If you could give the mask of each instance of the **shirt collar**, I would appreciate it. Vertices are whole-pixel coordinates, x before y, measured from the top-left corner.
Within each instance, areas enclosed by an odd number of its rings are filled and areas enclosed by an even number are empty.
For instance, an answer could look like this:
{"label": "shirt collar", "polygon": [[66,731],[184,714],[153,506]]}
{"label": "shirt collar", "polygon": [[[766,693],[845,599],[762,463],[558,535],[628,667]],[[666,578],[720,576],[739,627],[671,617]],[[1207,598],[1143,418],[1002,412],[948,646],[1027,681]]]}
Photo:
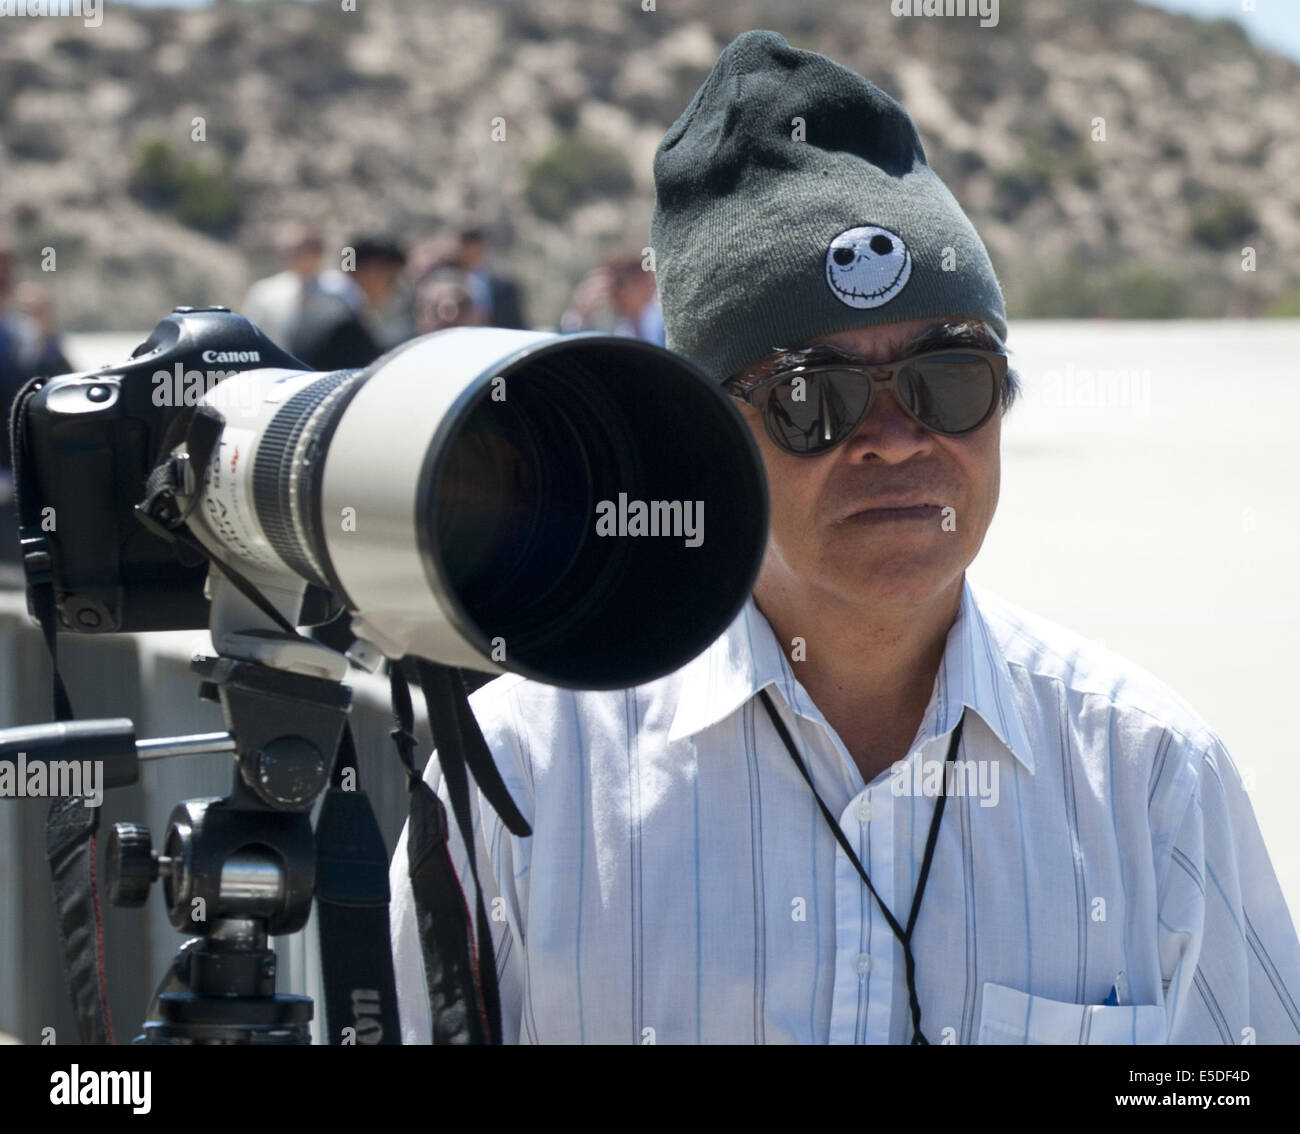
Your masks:
{"label": "shirt collar", "polygon": [[[751,597],[729,627],[713,644],[679,671],[681,692],[669,734],[669,742],[695,734],[729,717],[765,687],[775,683],[794,713],[824,722],[777,643],[773,630]],[[918,734],[922,741],[946,735],[956,727],[964,707],[974,710],[1028,772],[1034,772],[1033,756],[1004,655],[980,608],[976,591],[964,577],[961,602],[948,636],[932,694]]]}

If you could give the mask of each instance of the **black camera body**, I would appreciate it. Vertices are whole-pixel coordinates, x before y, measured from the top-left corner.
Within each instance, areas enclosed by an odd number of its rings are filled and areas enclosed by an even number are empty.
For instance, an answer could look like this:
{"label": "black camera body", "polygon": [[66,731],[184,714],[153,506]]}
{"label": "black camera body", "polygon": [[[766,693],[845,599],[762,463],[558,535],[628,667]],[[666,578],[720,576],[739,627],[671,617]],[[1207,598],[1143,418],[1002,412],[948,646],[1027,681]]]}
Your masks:
{"label": "black camera body", "polygon": [[11,429],[14,440],[14,472],[29,603],[35,586],[52,583],[60,631],[104,633],[208,628],[209,609],[203,590],[209,564],[143,523],[134,508],[145,498],[147,477],[182,436],[177,428],[211,386],[234,372],[264,368],[311,369],[276,345],[254,323],[224,307],[177,307],[159,323],[125,363],[34,381],[15,399]]}

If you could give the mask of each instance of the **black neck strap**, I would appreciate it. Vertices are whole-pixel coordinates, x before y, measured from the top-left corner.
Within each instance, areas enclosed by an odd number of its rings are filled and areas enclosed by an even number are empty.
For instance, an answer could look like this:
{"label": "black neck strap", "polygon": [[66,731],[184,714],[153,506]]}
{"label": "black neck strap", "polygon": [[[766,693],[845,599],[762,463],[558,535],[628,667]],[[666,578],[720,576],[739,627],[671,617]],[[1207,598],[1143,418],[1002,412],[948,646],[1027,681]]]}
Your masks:
{"label": "black neck strap", "polygon": [[915,963],[911,947],[911,941],[934,854],[939,827],[947,796],[947,765],[954,761],[964,726],[964,712],[953,732],[945,762],[945,775],[932,820],[916,889],[906,927],[902,927],[880,897],[838,822],[817,791],[806,766],[799,755],[767,689],[759,692],[764,706],[787,750],[810,788],[829,827],[876,901],[892,931],[903,946],[906,976],[913,1027],[912,1044],[929,1045],[920,1027],[921,1012],[915,983]]}

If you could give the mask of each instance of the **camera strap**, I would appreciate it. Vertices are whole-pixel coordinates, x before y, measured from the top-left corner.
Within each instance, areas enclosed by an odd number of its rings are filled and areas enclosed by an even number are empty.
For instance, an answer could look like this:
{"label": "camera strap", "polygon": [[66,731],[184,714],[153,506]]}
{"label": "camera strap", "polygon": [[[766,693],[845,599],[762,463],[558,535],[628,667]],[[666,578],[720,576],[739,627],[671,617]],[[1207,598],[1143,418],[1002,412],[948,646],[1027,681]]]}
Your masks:
{"label": "camera strap", "polygon": [[367,795],[357,785],[357,754],[350,726],[345,723],[330,787],[322,802],[315,829],[317,853],[316,904],[327,1022],[330,1044],[400,1044],[400,1031],[390,937],[388,852]]}
{"label": "camera strap", "polygon": [[27,585],[29,612],[39,623],[52,664],[53,706],[55,719],[59,721],[71,720],[74,714],[57,662],[57,622],[50,548],[38,509],[39,501],[23,490],[23,485],[31,483],[31,474],[27,469],[26,404],[42,386],[46,379],[37,377],[25,384],[15,398],[9,423],[10,449],[14,469],[24,472],[14,477],[15,505],[19,520],[20,547]]}
{"label": "camera strap", "polygon": [[[188,487],[183,482],[186,475],[198,477],[206,470],[223,431],[223,422],[219,414],[204,405],[185,409],[172,421],[158,447],[156,458],[159,462],[146,477],[144,499],[134,507],[136,516],[155,535],[194,549],[193,542],[181,537],[181,528],[189,515],[180,508],[178,495]],[[181,459],[173,452],[184,440],[185,456]],[[211,556],[201,546],[197,551],[203,559]],[[233,577],[232,571],[222,568],[228,576]]]}
{"label": "camera strap", "polygon": [[[46,822],[46,853],[51,875],[58,931],[64,959],[64,971],[81,1043],[102,1045],[115,1043],[107,994],[102,913],[99,903],[95,875],[100,808],[85,806],[85,799],[65,796],[52,802]],[[49,545],[36,500],[21,487],[28,482],[25,403],[36,393],[45,379],[37,378],[27,382],[15,399],[9,423],[13,467],[25,475],[15,475],[15,499],[30,614],[39,624],[51,662],[53,713],[56,721],[71,721],[75,715],[57,663],[57,617]]]}
{"label": "camera strap", "polygon": [[465,687],[455,669],[412,657],[424,696],[431,730],[475,888],[475,913],[472,919],[449,849],[446,807],[425,781],[414,759],[413,710],[403,662],[389,663],[395,725],[392,735],[408,777],[411,803],[408,831],[408,861],[435,1044],[500,1044],[502,1035],[500,1001],[491,929],[479,882],[475,834],[470,799],[470,773],[490,805],[514,835],[526,838],[532,831],[508,794],[470,707]]}

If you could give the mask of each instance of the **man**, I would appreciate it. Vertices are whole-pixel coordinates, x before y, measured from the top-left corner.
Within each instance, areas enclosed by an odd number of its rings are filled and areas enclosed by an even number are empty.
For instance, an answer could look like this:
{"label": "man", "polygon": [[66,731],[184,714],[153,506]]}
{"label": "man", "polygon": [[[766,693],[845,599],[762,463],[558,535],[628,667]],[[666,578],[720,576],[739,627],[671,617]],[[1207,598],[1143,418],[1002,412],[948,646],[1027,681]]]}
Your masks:
{"label": "man", "polygon": [[657,296],[654,274],[643,267],[638,256],[619,261],[614,267],[611,299],[617,317],[613,333],[635,338],[661,346],[665,345],[665,330],[661,305]]}
{"label": "man", "polygon": [[317,370],[331,370],[366,366],[398,343],[398,334],[387,325],[392,316],[390,307],[397,292],[406,260],[405,252],[396,241],[383,237],[368,237],[353,240],[354,260],[352,276],[359,298],[359,304],[353,304],[337,294],[318,292],[308,298],[298,318],[287,334],[287,346],[292,354]]}
{"label": "man", "polygon": [[343,272],[333,269],[320,271],[324,246],[319,234],[302,224],[293,222],[284,226],[277,235],[276,246],[284,270],[251,284],[240,311],[257,325],[275,342],[285,342],[305,305],[316,295],[323,292],[340,297],[356,305],[360,302],[356,288]]}
{"label": "man", "polygon": [[44,285],[29,280],[18,284],[13,292],[14,306],[17,312],[28,320],[31,324],[33,349],[30,368],[33,375],[54,376],[71,372],[74,368],[65,355],[56,320],[53,296]]}
{"label": "man", "polygon": [[510,329],[529,329],[523,310],[519,284],[513,278],[495,271],[488,265],[485,232],[476,224],[468,223],[460,229],[455,254],[455,263],[466,276],[471,296],[476,306],[482,311],[487,325]]}
{"label": "man", "polygon": [[414,335],[423,335],[453,327],[481,325],[487,313],[473,302],[466,275],[450,265],[431,270],[420,278],[413,288],[412,321]]}
{"label": "man", "polygon": [[628,252],[609,257],[602,266],[591,271],[580,281],[559,321],[560,331],[569,332],[599,329],[595,315],[603,307],[608,307],[614,316],[611,333],[653,343],[660,346],[665,345],[665,332],[662,309],[657,296],[654,273],[645,269],[640,252]]}
{"label": "man", "polygon": [[14,255],[12,249],[0,245],[0,394],[6,427],[0,443],[0,464],[7,470],[10,464],[9,443],[7,424],[12,401],[21,388],[36,372],[39,336],[32,321],[15,308],[16,286],[14,275]]}
{"label": "man", "polygon": [[[1294,1043],[1300,1036],[1300,947],[1238,772],[1219,739],[1193,709],[1145,671],[965,581],[998,503],[1000,420],[1017,388],[1006,368],[1003,300],[982,242],[931,169],[905,110],[863,78],[770,32],[747,32],[732,43],[656,152],[653,231],[670,348],[689,356],[737,397],[766,463],[773,519],[754,599],[711,647],[673,675],[626,692],[573,693],[507,675],[475,694],[473,706],[505,783],[534,834],[516,840],[480,797],[475,834],[500,976],[505,1037],[510,1042],[953,1043]],[[430,1036],[403,836],[393,860],[394,949],[406,1042]],[[425,776],[444,791],[435,757]]]}
{"label": "man", "polygon": [[[17,292],[14,277],[14,253],[9,247],[0,245],[0,411],[3,415],[3,429],[0,434],[0,561],[15,562],[20,558],[8,422],[14,399],[25,383],[41,369],[41,336],[34,322],[16,307]],[[64,369],[47,369],[45,373],[61,373]],[[44,361],[51,363],[57,361],[47,356]]]}

